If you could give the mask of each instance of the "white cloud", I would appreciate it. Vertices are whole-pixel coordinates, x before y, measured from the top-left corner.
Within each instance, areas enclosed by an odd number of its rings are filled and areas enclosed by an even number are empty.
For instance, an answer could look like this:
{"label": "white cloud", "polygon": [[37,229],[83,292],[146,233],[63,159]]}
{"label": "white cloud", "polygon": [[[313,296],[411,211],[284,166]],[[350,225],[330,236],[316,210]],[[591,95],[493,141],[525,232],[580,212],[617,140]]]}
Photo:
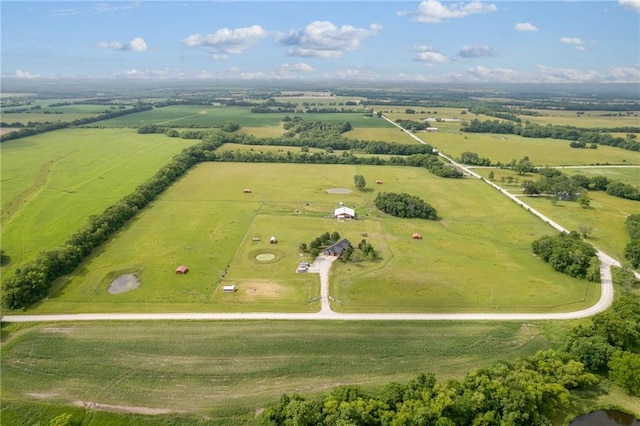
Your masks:
{"label": "white cloud", "polygon": [[178,77],[177,73],[171,71],[166,69],[152,70],[144,70],[130,69],[114,74],[118,77],[135,78],[169,78]]}
{"label": "white cloud", "polygon": [[259,25],[253,25],[248,27],[233,29],[224,28],[217,30],[214,34],[202,35],[198,33],[190,35],[183,39],[182,42],[186,47],[199,47],[211,52],[213,59],[226,59],[231,55],[241,54],[252,46],[261,39],[267,36],[268,32]]}
{"label": "white cloud", "polygon": [[614,67],[609,70],[610,75],[613,82],[624,83],[633,83],[640,84],[640,64],[630,67]]}
{"label": "white cloud", "polygon": [[582,40],[580,38],[574,37],[562,37],[560,40],[561,43],[565,44],[580,45],[582,44]]}
{"label": "white cloud", "polygon": [[626,8],[633,10],[640,13],[640,0],[618,0],[618,4],[623,7]]}
{"label": "white cloud", "polygon": [[379,24],[373,24],[368,28],[359,28],[349,25],[344,25],[338,27],[329,21],[314,21],[302,29],[298,30],[292,30],[286,35],[282,34],[276,37],[276,40],[280,45],[291,46],[287,51],[287,55],[305,57],[338,58],[343,56],[344,51],[351,51],[355,50],[359,47],[362,40],[375,36],[382,28]]}
{"label": "white cloud", "polygon": [[97,44],[97,47],[101,49],[108,49],[116,51],[134,51],[141,52],[147,50],[147,45],[145,41],[141,37],[137,37],[125,44],[117,41],[107,42],[101,42]]}
{"label": "white cloud", "polygon": [[424,0],[419,4],[417,12],[399,12],[399,15],[407,15],[409,14],[416,15],[415,21],[427,23],[439,23],[447,19],[462,18],[472,14],[477,14],[493,12],[497,10],[496,5],[492,4],[484,3],[478,0],[474,0],[468,3],[450,3],[444,6],[439,0]]}
{"label": "white cloud", "polygon": [[474,46],[465,46],[458,52],[458,56],[465,58],[471,58],[492,57],[497,56],[498,52],[488,46],[484,45],[476,45]]}
{"label": "white cloud", "polygon": [[554,68],[541,65],[537,65],[536,69],[539,73],[538,82],[561,83],[580,83],[601,81],[602,77],[597,71],[587,71],[585,72],[580,70],[565,68]]}
{"label": "white cloud", "polygon": [[438,52],[438,50],[431,46],[427,45],[420,45],[413,48],[418,52],[414,60],[418,62],[421,62],[428,66],[434,66],[435,64],[448,63],[453,62],[452,58],[446,56]]}
{"label": "white cloud", "polygon": [[33,74],[25,71],[20,70],[16,70],[13,74],[8,76],[23,79],[34,79],[41,78],[41,75],[37,74]]}
{"label": "white cloud", "polygon": [[526,22],[527,23],[517,23],[514,28],[518,31],[529,32],[535,32],[539,30],[537,27],[530,23]]}

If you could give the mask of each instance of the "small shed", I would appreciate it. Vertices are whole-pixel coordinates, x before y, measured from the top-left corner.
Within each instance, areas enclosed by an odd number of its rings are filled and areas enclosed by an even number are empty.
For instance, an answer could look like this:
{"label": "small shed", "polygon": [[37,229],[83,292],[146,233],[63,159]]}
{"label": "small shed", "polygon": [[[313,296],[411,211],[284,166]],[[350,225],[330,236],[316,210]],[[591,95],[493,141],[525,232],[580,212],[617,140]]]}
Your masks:
{"label": "small shed", "polygon": [[275,236],[272,236],[270,239],[270,244],[277,244],[277,240]]}
{"label": "small shed", "polygon": [[180,266],[176,268],[175,273],[178,274],[186,274],[188,270],[187,266],[181,265]]}
{"label": "small shed", "polygon": [[355,218],[355,210],[347,207],[341,207],[334,210],[334,217],[338,219],[351,219]]}
{"label": "small shed", "polygon": [[236,291],[236,286],[234,285],[225,285],[227,286],[223,286],[223,292],[231,293]]}
{"label": "small shed", "polygon": [[422,239],[422,236],[418,233],[413,233],[413,234],[412,238],[415,239]]}
{"label": "small shed", "polygon": [[378,184],[382,184],[383,182],[383,181],[379,179],[374,183]]}
{"label": "small shed", "polygon": [[244,194],[253,192],[250,190],[252,189],[247,188],[246,187],[243,191]]}

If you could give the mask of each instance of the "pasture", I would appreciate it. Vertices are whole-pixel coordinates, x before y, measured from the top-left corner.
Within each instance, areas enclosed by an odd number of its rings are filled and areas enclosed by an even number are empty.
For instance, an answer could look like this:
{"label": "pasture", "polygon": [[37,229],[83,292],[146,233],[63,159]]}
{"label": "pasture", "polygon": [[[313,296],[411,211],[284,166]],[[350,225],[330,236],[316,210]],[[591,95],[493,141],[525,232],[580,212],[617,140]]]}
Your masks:
{"label": "pasture", "polygon": [[439,150],[455,158],[460,156],[462,152],[476,152],[481,157],[489,158],[494,163],[500,162],[504,164],[514,159],[518,160],[526,156],[537,166],[549,166],[554,167],[566,165],[577,165],[640,164],[640,153],[607,146],[599,145],[597,149],[577,149],[569,147],[569,141],[545,138],[526,138],[516,135],[463,133],[455,133],[441,132],[439,133],[418,133],[419,137]]}
{"label": "pasture", "polygon": [[624,182],[624,183],[636,186],[640,186],[640,167],[598,167],[576,168],[562,168],[562,172],[569,175],[580,174],[590,178],[596,176],[603,176],[611,180]]}
{"label": "pasture", "polygon": [[[380,252],[380,260],[335,265],[331,294],[342,302],[333,308],[347,312],[394,311],[398,312],[507,311],[567,311],[589,306],[599,297],[599,286],[563,276],[531,255],[530,242],[553,230],[477,180],[441,180],[421,168],[282,164],[206,163],[198,165],[92,256],[71,276],[58,282],[48,301],[28,310],[34,313],[128,311],[191,311],[242,311],[317,312],[320,303],[311,301],[318,294],[319,278],[314,274],[295,274],[295,267],[301,258],[298,244],[335,230],[356,245],[364,237]],[[404,220],[381,215],[372,205],[377,190],[396,192],[408,191],[428,201],[438,210],[441,221]],[[142,277],[142,286],[129,292],[113,295],[106,291],[111,280],[122,273],[135,273]],[[327,194],[327,188],[353,188],[353,175],[364,174],[371,190],[344,194]],[[356,208],[359,219],[341,223],[330,216],[339,203]],[[222,294],[221,286],[236,283],[238,290],[235,294]],[[173,270],[182,263],[191,269],[187,275],[176,275]],[[273,261],[262,263],[255,258],[260,253],[274,254]],[[426,239],[418,241],[410,239],[412,232],[421,232]],[[267,243],[271,235],[279,239],[277,246]],[[384,186],[375,186],[375,179],[383,179]]]}
{"label": "pasture", "polygon": [[129,129],[66,129],[2,143],[1,174],[2,193],[0,199],[2,214],[2,247],[13,263],[3,269],[3,273],[35,257],[38,252],[55,247],[65,241],[70,234],[85,224],[89,216],[100,212],[149,178],[174,155],[196,141],[171,138],[161,135],[140,135]]}
{"label": "pasture", "polygon": [[[276,401],[281,393],[322,394],[341,384],[356,384],[366,389],[381,386],[391,381],[406,382],[422,372],[432,371],[441,381],[460,377],[468,370],[492,365],[496,360],[509,360],[551,347],[544,324],[509,322],[457,323],[449,322],[241,321],[207,322],[190,321],[122,322],[48,323],[20,330],[3,343],[1,364],[3,375],[1,385],[4,405],[15,400],[43,403],[73,404],[76,400],[131,407],[143,407],[199,414],[216,419],[216,424],[255,424],[255,412]],[[3,410],[3,423],[9,413]]]}
{"label": "pasture", "polygon": [[553,125],[572,126],[582,128],[596,128],[637,127],[640,120],[637,110],[630,115],[625,112],[599,111],[584,111],[584,114],[578,114],[577,111],[557,110],[531,110],[542,114],[539,116],[521,116],[522,122],[529,121],[536,124],[545,125],[549,124]]}

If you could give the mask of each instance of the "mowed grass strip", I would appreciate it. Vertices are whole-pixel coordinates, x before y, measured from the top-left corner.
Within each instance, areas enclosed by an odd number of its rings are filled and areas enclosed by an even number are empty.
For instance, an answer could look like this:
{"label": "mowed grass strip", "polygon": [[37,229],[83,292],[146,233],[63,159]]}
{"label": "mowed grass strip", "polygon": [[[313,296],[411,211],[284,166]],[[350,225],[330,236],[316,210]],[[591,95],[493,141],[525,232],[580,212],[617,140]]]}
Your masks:
{"label": "mowed grass strip", "polygon": [[66,129],[2,143],[1,172],[2,193],[1,197],[2,213],[2,246],[6,254],[10,256],[14,266],[30,260],[40,251],[52,248],[64,242],[69,235],[86,223],[88,217],[99,212],[130,192],[138,185],[150,178],[159,168],[170,161],[171,157],[196,141],[171,138],[161,135],[140,135],[129,129]]}
{"label": "mowed grass strip", "polygon": [[[380,260],[335,265],[332,278],[332,295],[341,301],[333,309],[351,312],[570,311],[589,306],[599,298],[599,286],[560,275],[531,254],[530,243],[539,236],[553,234],[552,229],[478,180],[441,180],[421,168],[284,164],[208,163],[199,164],[82,265],[68,281],[60,280],[49,300],[29,310],[34,313],[132,311],[253,311],[306,312],[318,310],[318,304],[312,300],[318,294],[319,276],[294,272],[301,259],[298,245],[335,230],[356,245],[365,237],[380,252]],[[441,221],[403,220],[380,214],[372,205],[379,190],[411,193],[428,201],[438,210]],[[114,295],[107,292],[110,281],[121,273],[138,273],[143,285],[131,291]],[[341,205],[355,207],[359,219],[343,222],[332,219],[332,210]],[[362,174],[370,184],[367,192],[353,189],[353,175]],[[190,268],[188,275],[176,275],[173,270],[182,263]],[[221,292],[223,285],[237,284],[238,291],[230,294]],[[346,194],[327,193],[332,188],[352,189]],[[272,254],[274,258],[260,262],[258,254]],[[410,239],[414,232],[423,233],[423,241]],[[275,236],[279,243],[269,245],[270,236]],[[374,184],[378,178],[385,184]]]}
{"label": "mowed grass strip", "polygon": [[215,418],[245,414],[250,420],[257,410],[276,401],[282,393],[301,393],[309,396],[323,394],[340,384],[352,384],[370,388],[380,386],[392,381],[405,382],[424,372],[433,371],[440,380],[459,378],[468,370],[527,355],[551,346],[538,325],[506,322],[496,323],[301,321],[153,322],[85,323],[55,323],[38,325],[18,333],[3,344],[1,391],[4,399],[67,403],[89,401],[104,404],[177,410],[205,414]]}

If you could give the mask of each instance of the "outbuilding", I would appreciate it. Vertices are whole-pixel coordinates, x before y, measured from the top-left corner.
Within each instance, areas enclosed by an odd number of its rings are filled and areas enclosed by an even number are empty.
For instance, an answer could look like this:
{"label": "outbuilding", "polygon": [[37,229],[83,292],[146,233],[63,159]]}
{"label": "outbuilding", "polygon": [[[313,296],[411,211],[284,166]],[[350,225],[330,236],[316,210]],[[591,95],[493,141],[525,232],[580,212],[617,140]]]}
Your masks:
{"label": "outbuilding", "polygon": [[188,272],[188,268],[186,266],[182,265],[180,265],[180,266],[176,268],[175,273],[178,274],[185,274]]}
{"label": "outbuilding", "polygon": [[382,184],[383,182],[383,181],[379,179],[374,183],[378,184]]}
{"label": "outbuilding", "polygon": [[270,239],[270,244],[277,244],[277,240],[275,236],[272,236]]}
{"label": "outbuilding", "polygon": [[355,210],[347,207],[341,207],[334,210],[334,217],[338,219],[351,219],[355,218]]}
{"label": "outbuilding", "polygon": [[246,187],[243,191],[243,193],[250,193],[252,192],[251,189],[247,188]]}
{"label": "outbuilding", "polygon": [[223,286],[223,292],[231,293],[236,291],[236,286],[234,285],[225,285],[227,286]]}
{"label": "outbuilding", "polygon": [[422,239],[422,236],[418,233],[413,233],[413,234],[412,238],[415,239]]}

